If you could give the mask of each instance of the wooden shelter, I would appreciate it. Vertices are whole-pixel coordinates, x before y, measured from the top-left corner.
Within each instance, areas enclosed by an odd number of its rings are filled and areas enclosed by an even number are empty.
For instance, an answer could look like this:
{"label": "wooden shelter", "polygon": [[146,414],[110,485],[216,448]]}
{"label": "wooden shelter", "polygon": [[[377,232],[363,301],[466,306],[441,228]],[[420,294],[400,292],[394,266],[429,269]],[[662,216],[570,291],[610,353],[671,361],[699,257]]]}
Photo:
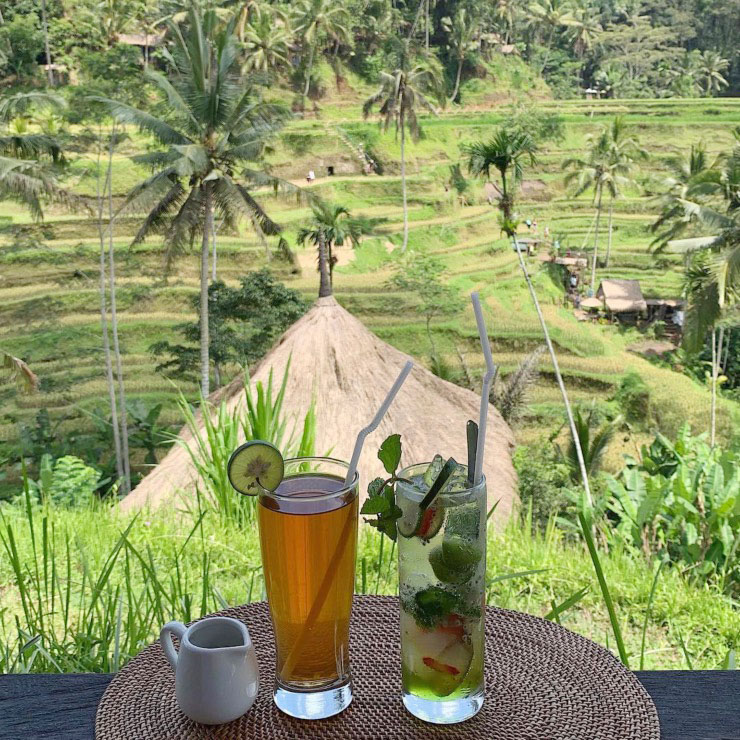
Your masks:
{"label": "wooden shelter", "polygon": [[[254,370],[251,383],[266,382],[271,368],[276,378],[282,379],[286,366],[291,362],[284,407],[301,420],[314,398],[317,421],[315,452],[349,460],[358,433],[373,417],[408,356],[382,341],[331,297],[319,298],[309,311],[287,331]],[[437,453],[466,461],[466,422],[479,416],[480,395],[443,380],[417,364],[379,428],[367,438],[359,468],[362,493],[373,478],[385,474],[376,454],[380,443],[391,433],[402,434],[403,465],[429,460]],[[161,462],[120,504],[125,510],[168,503],[177,495],[192,496],[197,480],[197,473],[183,444],[175,444]],[[510,458],[515,444],[513,434],[494,407],[489,404],[487,440],[483,467],[488,483],[489,506],[499,500],[496,516],[507,517],[516,498],[516,475]],[[214,402],[225,401],[231,414],[241,414],[244,401],[243,381],[240,376],[211,397]],[[182,429],[179,440],[186,445],[193,439],[188,430]]]}
{"label": "wooden shelter", "polygon": [[603,302],[605,308],[609,314],[618,316],[622,320],[636,320],[639,315],[647,311],[647,304],[642,293],[639,281],[623,279],[602,279],[595,297]]}

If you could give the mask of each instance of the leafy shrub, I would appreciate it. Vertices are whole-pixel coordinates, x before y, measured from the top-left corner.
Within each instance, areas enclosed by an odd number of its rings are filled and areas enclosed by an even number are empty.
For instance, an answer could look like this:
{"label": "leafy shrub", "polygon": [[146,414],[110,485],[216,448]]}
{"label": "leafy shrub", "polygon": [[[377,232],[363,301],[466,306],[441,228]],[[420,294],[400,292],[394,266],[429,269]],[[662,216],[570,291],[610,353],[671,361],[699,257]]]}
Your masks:
{"label": "leafy shrub", "polygon": [[546,438],[533,445],[517,447],[513,457],[513,462],[518,475],[518,488],[522,515],[529,515],[530,509],[533,529],[544,528],[551,517],[562,514],[571,502],[567,492],[571,485],[569,468],[559,457],[551,442]]}
{"label": "leafy shrub", "polygon": [[650,390],[640,375],[635,372],[629,372],[623,377],[613,398],[619,405],[627,421],[631,422],[646,423],[650,418],[651,411],[650,402]]}
{"label": "leafy shrub", "polygon": [[652,324],[652,328],[653,336],[657,339],[661,339],[665,338],[666,334],[666,325],[665,321],[661,320],[657,320]]}
{"label": "leafy shrub", "polygon": [[52,464],[50,455],[45,455],[40,464],[40,478],[36,485],[40,498],[59,506],[71,507],[89,504],[96,490],[100,476],[99,471],[85,464],[85,462],[76,456],[68,455],[59,458]]}
{"label": "leafy shrub", "polygon": [[43,51],[43,40],[38,19],[34,12],[27,15],[17,15],[11,21],[0,27],[0,48],[5,49],[5,68],[20,78],[33,76],[37,68],[37,58]]}
{"label": "leafy shrub", "polygon": [[609,480],[610,508],[618,518],[617,535],[648,556],[667,554],[672,561],[688,566],[697,577],[717,576],[728,590],[740,592],[740,451],[736,449],[723,450],[706,444],[705,435],[692,436],[688,425],[683,426],[674,444],[662,435],[657,436],[650,447],[642,446],[641,462],[630,458],[618,477]]}

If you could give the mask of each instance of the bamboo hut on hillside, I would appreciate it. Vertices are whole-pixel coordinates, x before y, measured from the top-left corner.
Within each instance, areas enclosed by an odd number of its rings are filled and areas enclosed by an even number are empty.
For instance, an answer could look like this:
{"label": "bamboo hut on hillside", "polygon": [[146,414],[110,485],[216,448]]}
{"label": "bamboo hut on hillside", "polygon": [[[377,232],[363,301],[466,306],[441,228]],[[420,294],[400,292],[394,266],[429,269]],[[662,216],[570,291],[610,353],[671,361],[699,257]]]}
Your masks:
{"label": "bamboo hut on hillside", "polygon": [[[291,365],[285,397],[285,409],[302,417],[315,397],[317,421],[316,453],[349,460],[358,431],[371,420],[408,356],[379,339],[330,296],[318,300],[310,310],[285,333],[252,373],[252,383],[267,380],[271,368],[276,378],[281,378],[289,361]],[[368,437],[359,467],[362,493],[373,478],[384,474],[376,453],[381,442],[391,433],[402,434],[403,464],[429,460],[437,453],[466,461],[466,423],[468,419],[478,419],[480,398],[477,394],[441,379],[418,365],[412,372],[378,430]],[[186,495],[195,491],[196,475],[187,450],[180,444],[175,444],[161,462],[120,504],[123,509],[135,509],[148,505],[156,507],[168,503],[181,491]],[[516,477],[511,461],[514,439],[511,431],[493,406],[489,406],[487,441],[483,468],[487,479],[490,504],[499,500],[496,516],[507,516],[516,497]],[[243,382],[240,376],[211,397],[215,401],[225,400],[231,413],[238,413],[244,397]],[[191,437],[185,428],[179,436],[186,444]]]}
{"label": "bamboo hut on hillside", "polygon": [[640,315],[647,312],[647,304],[643,296],[639,281],[626,279],[606,279],[601,281],[595,297],[602,301],[605,309],[611,317],[617,317],[620,321],[635,323]]}

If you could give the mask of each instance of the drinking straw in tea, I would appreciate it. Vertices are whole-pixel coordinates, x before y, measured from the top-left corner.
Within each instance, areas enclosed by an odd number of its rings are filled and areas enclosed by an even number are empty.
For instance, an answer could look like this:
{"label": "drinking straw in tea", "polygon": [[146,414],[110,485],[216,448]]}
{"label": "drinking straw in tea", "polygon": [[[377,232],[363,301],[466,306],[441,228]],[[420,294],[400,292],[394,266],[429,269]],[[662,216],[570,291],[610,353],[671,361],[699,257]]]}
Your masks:
{"label": "drinking straw in tea", "polygon": [[[282,671],[284,675],[290,675],[303,649],[303,645],[319,615],[330,590],[337,566],[341,559],[350,537],[352,527],[357,525],[352,518],[348,518],[341,533],[337,548],[330,560],[325,574],[318,591],[315,601],[310,609],[299,635],[286,659]],[[353,480],[365,439],[369,434],[377,428],[413,367],[413,362],[407,361],[376,414],[368,426],[362,429],[358,435],[348,470],[345,485],[350,485]]]}
{"label": "drinking straw in tea", "polygon": [[353,478],[355,473],[366,437],[377,428],[404,382],[413,367],[413,362],[408,361],[403,368],[395,382],[389,391],[383,403],[369,425],[359,432],[350,462],[347,474],[345,481],[345,485],[349,485]]}
{"label": "drinking straw in tea", "polygon": [[485,447],[486,427],[488,411],[490,389],[496,374],[496,367],[493,360],[490,344],[483,315],[478,292],[471,293],[471,299],[476,319],[482,349],[486,364],[487,371],[483,379],[481,395],[479,423],[478,437],[476,451],[475,471],[473,480],[475,485],[479,484],[482,473],[483,453]]}

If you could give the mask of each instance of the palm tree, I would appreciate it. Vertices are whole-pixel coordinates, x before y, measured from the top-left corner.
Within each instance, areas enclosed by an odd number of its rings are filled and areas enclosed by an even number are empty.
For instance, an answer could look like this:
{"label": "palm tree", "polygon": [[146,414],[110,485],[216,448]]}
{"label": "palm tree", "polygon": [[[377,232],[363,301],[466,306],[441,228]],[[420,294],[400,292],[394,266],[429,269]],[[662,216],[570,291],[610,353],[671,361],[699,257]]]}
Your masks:
{"label": "palm tree", "polygon": [[692,97],[696,95],[699,90],[700,68],[700,59],[698,50],[687,51],[675,62],[665,70],[670,84],[671,91],[676,95],[680,97]]}
{"label": "palm tree", "polygon": [[449,34],[448,47],[456,59],[457,67],[454,89],[448,100],[452,103],[457,97],[460,85],[463,64],[468,53],[475,50],[477,46],[475,39],[478,31],[478,25],[476,17],[469,14],[465,8],[461,6],[452,18],[446,17],[442,19],[443,28]]}
{"label": "palm tree", "polygon": [[465,147],[464,151],[468,156],[468,170],[472,176],[484,176],[490,180],[491,169],[497,170],[501,178],[501,196],[498,204],[501,211],[501,229],[512,238],[516,232],[517,224],[514,220],[513,211],[515,186],[522,180],[525,161],[532,165],[536,164],[536,145],[531,136],[525,131],[501,128],[496,131],[490,141],[474,143]]}
{"label": "palm tree", "polygon": [[703,50],[699,55],[697,60],[698,72],[701,82],[704,86],[705,94],[708,96],[719,93],[723,88],[727,87],[728,82],[724,75],[729,67],[729,61],[721,56],[718,52],[710,50]]}
{"label": "palm tree", "polygon": [[608,237],[606,257],[604,266],[608,267],[610,258],[612,242],[612,229],[614,201],[621,195],[621,189],[627,185],[634,184],[634,180],[631,176],[632,170],[637,160],[645,160],[648,156],[647,151],[641,146],[637,137],[628,133],[627,125],[623,116],[617,116],[606,131],[608,152],[611,174],[614,184],[613,195],[610,189],[610,194],[608,224]]}
{"label": "palm tree", "polygon": [[348,11],[339,0],[300,0],[295,11],[296,30],[302,37],[304,46],[309,52],[305,75],[304,98],[309,94],[311,77],[316,51],[321,49],[327,37],[333,40],[336,45],[343,43],[351,43],[352,36],[349,29],[351,21]]}
{"label": "palm tree", "polygon": [[33,92],[15,94],[4,99],[0,105],[0,200],[11,200],[26,205],[35,219],[43,218],[43,203],[47,200],[58,200],[69,204],[73,198],[58,185],[57,176],[60,166],[64,164],[63,152],[56,137],[46,133],[31,133],[25,123],[25,113],[32,106],[62,108],[65,101],[54,95]]}
{"label": "palm tree", "polygon": [[553,41],[554,33],[564,27],[570,25],[573,20],[571,4],[570,0],[535,0],[528,5],[529,24],[542,39],[547,52],[542,65],[542,71],[546,68],[549,58],[549,52],[554,46]]}
{"label": "palm tree", "polygon": [[317,247],[320,278],[319,297],[324,297],[332,294],[333,286],[333,271],[336,261],[332,251],[335,246],[342,246],[348,242],[353,246],[358,246],[362,233],[367,233],[367,229],[363,222],[352,218],[348,209],[343,206],[334,206],[324,203],[317,203],[312,207],[313,213],[313,221],[307,226],[300,229],[297,238],[297,242],[302,245],[308,242]]}
{"label": "palm tree", "polygon": [[598,19],[598,12],[589,4],[573,7],[572,18],[567,21],[567,36],[573,45],[573,49],[577,57],[581,58],[594,47],[603,29]]}
{"label": "palm tree", "polygon": [[591,277],[591,290],[594,294],[596,287],[596,270],[598,255],[598,239],[604,192],[606,191],[612,202],[619,194],[619,187],[628,181],[624,174],[632,166],[629,154],[636,146],[635,141],[624,136],[624,122],[615,120],[610,128],[597,135],[589,134],[586,139],[590,147],[586,158],[569,158],[563,162],[563,168],[571,170],[565,177],[566,186],[576,181],[575,195],[579,196],[589,189],[593,189],[593,201],[596,207],[596,217]]}
{"label": "palm tree", "polygon": [[504,27],[504,41],[509,44],[513,36],[515,24],[518,16],[519,8],[516,0],[497,0],[496,6],[494,10],[494,15]]}
{"label": "palm tree", "polygon": [[[592,433],[594,410],[590,411],[588,417],[584,418],[580,409],[575,409],[575,422],[578,438],[583,455],[586,468],[589,476],[595,475],[601,467],[606,450],[613,439],[617,429],[621,422],[621,418],[603,424]],[[571,438],[565,453],[558,447],[559,456],[567,465],[570,470],[570,474],[572,482],[578,482],[580,475],[579,463],[576,449],[575,440]]]}
{"label": "palm tree", "polygon": [[149,212],[132,243],[137,244],[153,233],[163,233],[168,264],[176,254],[191,244],[197,233],[201,232],[200,325],[201,388],[204,396],[210,393],[208,319],[208,263],[215,212],[227,227],[233,228],[241,217],[246,217],[263,240],[265,234],[277,234],[280,230],[249,191],[254,186],[285,183],[249,166],[260,161],[266,140],[282,125],[288,115],[284,108],[255,101],[251,88],[245,88],[240,72],[234,20],[221,27],[213,10],[201,15],[194,3],[188,12],[188,25],[185,30],[169,22],[174,42],[172,79],[150,69],[145,75],[168,100],[167,119],[161,118],[123,103],[106,100],[114,115],[123,122],[134,123],[155,137],[167,150],[135,158],[154,168],[154,173],[129,193],[124,208],[135,211],[146,208]]}
{"label": "palm tree", "polygon": [[409,231],[408,216],[405,151],[407,129],[413,141],[417,141],[421,132],[417,114],[421,108],[436,114],[437,110],[427,96],[431,93],[438,101],[441,97],[442,77],[440,66],[429,57],[413,64],[409,59],[408,42],[405,42],[398,67],[392,72],[380,72],[381,84],[376,93],[366,100],[363,106],[363,116],[367,119],[376,103],[379,107],[382,129],[386,130],[393,124],[397,136],[400,132],[401,171],[404,226],[402,252],[406,252]]}
{"label": "palm tree", "polygon": [[257,6],[244,30],[244,49],[246,56],[246,61],[244,67],[245,72],[256,71],[266,73],[273,69],[288,64],[288,46],[291,36],[287,16],[278,9],[270,6]]}
{"label": "palm tree", "polygon": [[715,441],[717,384],[725,328],[721,321],[740,303],[740,126],[734,131],[737,142],[732,152],[722,157],[712,167],[707,167],[703,150],[693,150],[681,171],[685,181],[672,187],[664,197],[664,211],[653,227],[668,226],[658,239],[664,243],[687,230],[703,235],[698,238],[686,240],[683,245],[688,253],[685,287],[688,304],[683,341],[685,349],[696,352],[704,343],[711,330],[712,356],[712,392],[710,430],[711,444]]}
{"label": "palm tree", "polygon": [[513,218],[514,191],[508,186],[522,180],[525,162],[527,159],[532,165],[536,164],[536,145],[528,133],[504,128],[499,128],[488,143],[480,142],[468,146],[465,150],[469,156],[469,171],[477,175],[484,175],[488,180],[492,169],[498,170],[502,181],[501,189],[502,197],[499,201],[499,208],[502,212],[502,230],[514,240],[520,267],[538,317],[560,391],[562,396],[582,480],[588,504],[593,505],[588,473],[574,416],[553,343],[530,275],[516,237],[517,225]]}

